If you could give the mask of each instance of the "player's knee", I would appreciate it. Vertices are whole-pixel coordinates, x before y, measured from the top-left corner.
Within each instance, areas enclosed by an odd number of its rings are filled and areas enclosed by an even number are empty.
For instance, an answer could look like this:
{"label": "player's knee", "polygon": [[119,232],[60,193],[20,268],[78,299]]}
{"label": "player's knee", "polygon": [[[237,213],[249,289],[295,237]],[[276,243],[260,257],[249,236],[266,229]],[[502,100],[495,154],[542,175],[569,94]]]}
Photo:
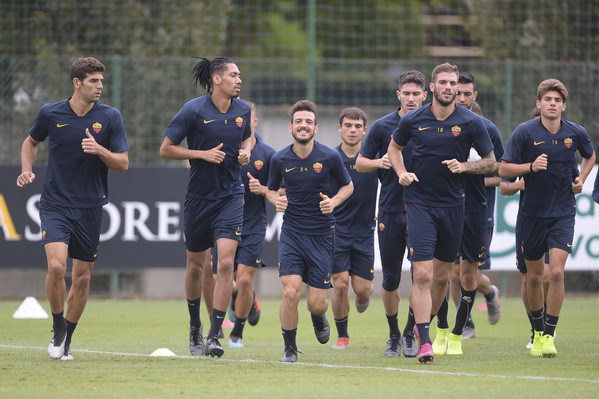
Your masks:
{"label": "player's knee", "polygon": [[401,274],[389,274],[385,275],[384,273],[383,277],[382,288],[387,291],[394,291],[399,287],[401,278]]}
{"label": "player's knee", "polygon": [[53,279],[64,279],[66,271],[66,265],[62,264],[62,262],[55,260],[49,260],[48,263],[48,276]]}
{"label": "player's knee", "polygon": [[[422,270],[422,268],[419,270],[414,270],[413,275],[414,284],[420,286],[429,286],[431,285],[433,280],[432,273],[427,270]],[[445,283],[447,283],[447,280],[445,280]]]}
{"label": "player's knee", "polygon": [[301,286],[299,287],[298,287],[290,285],[283,287],[283,293],[282,291],[283,297],[284,299],[296,302],[299,302],[301,295]]}
{"label": "player's knee", "polygon": [[252,290],[253,280],[250,275],[244,274],[240,274],[238,273],[236,277],[237,289],[241,292],[247,292]]}
{"label": "player's knee", "polygon": [[314,314],[319,315],[325,314],[328,307],[328,301],[326,297],[323,298],[319,297],[314,297],[312,298],[308,297],[307,300],[307,306],[309,311]]}
{"label": "player's knee", "polygon": [[365,298],[369,298],[373,291],[373,286],[374,285],[371,284],[367,285],[363,285],[355,287],[354,286],[354,291],[356,295],[357,296],[364,299]]}
{"label": "player's knee", "polygon": [[344,278],[347,276],[338,276],[334,275],[333,278],[333,283],[332,281],[334,293],[345,296],[348,294],[349,284],[349,278]]}

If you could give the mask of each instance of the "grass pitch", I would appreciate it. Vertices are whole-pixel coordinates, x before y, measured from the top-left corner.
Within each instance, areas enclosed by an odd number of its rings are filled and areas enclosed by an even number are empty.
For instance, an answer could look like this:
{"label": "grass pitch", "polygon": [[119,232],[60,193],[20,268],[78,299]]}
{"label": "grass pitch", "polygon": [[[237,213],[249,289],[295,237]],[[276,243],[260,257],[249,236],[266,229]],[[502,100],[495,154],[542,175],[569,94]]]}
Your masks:
{"label": "grass pitch", "polygon": [[[300,317],[297,340],[300,353],[298,364],[279,364],[283,346],[278,316],[279,300],[260,300],[262,315],[257,326],[246,326],[244,334],[244,349],[227,348],[229,330],[225,329],[226,338],[220,341],[226,352],[221,359],[189,356],[188,347],[188,316],[185,300],[157,301],[91,299],[74,335],[71,347],[75,360],[71,362],[53,361],[45,354],[51,335],[51,320],[22,320],[11,318],[21,301],[0,301],[0,398],[170,398],[174,397],[263,398],[365,398],[414,397],[469,398],[481,395],[486,398],[599,398],[599,300],[595,298],[566,298],[558,326],[556,344],[558,355],[554,358],[533,358],[524,347],[529,337],[529,325],[520,300],[501,298],[502,316],[497,326],[488,325],[485,311],[473,310],[478,337],[463,342],[464,356],[436,356],[433,364],[422,365],[414,358],[387,358],[383,356],[389,334],[381,299],[373,299],[366,313],[358,314],[352,306],[349,321],[350,347],[346,350],[329,349],[336,339],[332,310],[327,312],[331,327],[331,341],[325,345],[319,344],[315,338],[305,301],[300,302]],[[178,357],[158,358],[149,356],[156,348],[170,348]],[[400,306],[400,329],[404,326],[408,303],[404,298]],[[40,302],[49,314],[47,300],[39,297]],[[450,325],[454,319],[455,309],[450,304]],[[202,307],[202,319],[207,325],[210,321]]]}

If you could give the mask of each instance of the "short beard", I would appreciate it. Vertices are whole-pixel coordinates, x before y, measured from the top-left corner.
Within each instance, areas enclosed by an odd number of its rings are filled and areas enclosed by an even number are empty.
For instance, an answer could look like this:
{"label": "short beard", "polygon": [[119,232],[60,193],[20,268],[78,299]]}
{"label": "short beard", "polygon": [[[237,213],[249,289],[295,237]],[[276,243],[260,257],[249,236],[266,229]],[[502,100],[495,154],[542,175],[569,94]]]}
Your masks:
{"label": "short beard", "polygon": [[440,97],[440,95],[435,94],[435,96],[434,96],[438,103],[443,106],[448,106],[454,103],[457,92],[456,95],[453,95],[452,98],[446,101]]}

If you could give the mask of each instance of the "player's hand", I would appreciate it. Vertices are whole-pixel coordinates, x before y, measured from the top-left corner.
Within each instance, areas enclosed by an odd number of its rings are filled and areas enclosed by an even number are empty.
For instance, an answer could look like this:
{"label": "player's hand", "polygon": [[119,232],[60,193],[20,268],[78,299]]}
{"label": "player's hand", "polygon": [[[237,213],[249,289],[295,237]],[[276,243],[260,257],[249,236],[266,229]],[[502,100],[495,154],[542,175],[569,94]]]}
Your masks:
{"label": "player's hand", "polygon": [[239,149],[238,154],[238,163],[241,165],[245,165],[249,164],[250,159],[250,155],[247,151],[243,149]]}
{"label": "player's hand", "polygon": [[285,212],[285,211],[287,208],[288,204],[287,197],[285,196],[281,196],[277,199],[276,204],[276,211],[279,212]]}
{"label": "player's hand", "polygon": [[460,162],[456,159],[452,159],[450,160],[446,160],[442,161],[442,164],[445,164],[451,172],[455,174],[462,173],[464,172],[465,168],[465,166]]}
{"label": "player's hand", "polygon": [[21,188],[28,184],[32,183],[35,179],[36,177],[34,173],[30,171],[28,171],[21,173],[18,177],[16,183],[19,188]]}
{"label": "player's hand", "polygon": [[546,154],[542,154],[534,160],[532,164],[532,168],[533,172],[537,172],[543,170],[547,170],[548,161],[547,156]]}
{"label": "player's hand", "polygon": [[379,158],[377,165],[378,168],[380,169],[384,169],[388,170],[389,169],[392,167],[390,160],[389,162],[388,154],[385,154],[383,157]]}
{"label": "player's hand", "polygon": [[226,153],[220,150],[223,146],[223,142],[217,146],[209,150],[204,151],[204,155],[203,159],[208,162],[212,163],[219,164],[224,160]]}
{"label": "player's hand", "polygon": [[319,193],[319,194],[322,199],[319,204],[321,212],[325,215],[330,214],[332,213],[335,207],[333,200],[326,195],[322,194],[324,193]]}
{"label": "player's hand", "polygon": [[399,177],[399,183],[403,186],[409,186],[413,181],[419,182],[419,181],[417,177],[414,173],[408,172],[403,172]]}
{"label": "player's hand", "polygon": [[99,154],[100,151],[102,146],[97,143],[94,137],[90,133],[88,128],[86,128],[86,135],[87,137],[82,140],[81,145],[84,152],[84,153],[89,154],[95,155]]}
{"label": "player's hand", "polygon": [[525,187],[525,182],[524,178],[520,177],[515,183],[518,190],[523,191],[524,191]]}
{"label": "player's hand", "polygon": [[249,179],[249,188],[250,190],[253,194],[262,195],[263,193],[262,187],[265,187],[261,185],[259,180],[253,177],[250,173],[251,172],[247,172],[247,175]]}
{"label": "player's hand", "polygon": [[574,194],[578,194],[582,192],[583,184],[580,178],[581,177],[576,177],[572,183],[572,190]]}

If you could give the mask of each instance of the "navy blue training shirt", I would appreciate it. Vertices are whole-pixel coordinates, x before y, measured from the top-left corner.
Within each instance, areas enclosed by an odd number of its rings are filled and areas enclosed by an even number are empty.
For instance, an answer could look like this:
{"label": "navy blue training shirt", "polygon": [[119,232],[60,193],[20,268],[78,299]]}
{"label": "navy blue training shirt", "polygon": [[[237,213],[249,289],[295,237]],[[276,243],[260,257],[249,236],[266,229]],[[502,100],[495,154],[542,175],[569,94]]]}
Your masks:
{"label": "navy blue training shirt", "polygon": [[40,142],[49,137],[49,156],[47,173],[40,202],[74,208],[92,208],[104,206],[108,202],[107,165],[96,155],[84,153],[80,143],[86,137],[86,127],[98,143],[113,152],[120,153],[129,150],[122,116],[118,110],[100,102],[96,102],[86,115],[78,116],[71,107],[68,99],[42,106],[29,133],[32,138]]}
{"label": "navy blue training shirt", "polygon": [[187,189],[187,195],[194,198],[213,200],[219,199],[229,195],[243,193],[244,189],[240,177],[240,166],[238,162],[238,151],[241,147],[241,143],[251,135],[251,111],[249,105],[241,99],[233,98],[230,106],[226,113],[221,113],[208,94],[189,101],[183,106],[165,130],[164,134],[178,146],[186,137],[189,150],[209,150],[223,143],[221,150],[226,154],[225,159],[219,165],[199,159],[190,159],[191,168]]}
{"label": "navy blue training shirt", "polygon": [[252,150],[250,161],[248,165],[241,166],[241,177],[245,187],[244,204],[244,213],[242,235],[257,234],[264,234],[266,229],[267,220],[266,215],[265,200],[264,196],[252,193],[249,188],[249,179],[247,175],[247,171],[255,178],[259,180],[262,185],[267,186],[269,171],[272,156],[276,151],[264,142],[256,130],[255,132],[256,144]]}
{"label": "navy blue training shirt", "polygon": [[278,190],[284,178],[288,206],[283,217],[283,228],[302,233],[319,234],[329,234],[334,227],[335,221],[333,214],[323,215],[318,204],[322,201],[319,192],[332,197],[331,188],[332,180],[336,180],[339,186],[344,186],[350,183],[351,179],[338,152],[330,147],[315,141],[313,151],[305,158],[300,158],[292,150],[292,144],[274,154],[271,161],[268,183],[269,190]]}
{"label": "navy blue training shirt", "polygon": [[[356,237],[368,237],[373,234],[375,227],[375,217],[376,201],[378,185],[377,170],[367,173],[358,173],[355,166],[357,157],[349,158],[341,149],[340,145],[335,148],[339,153],[354,185],[354,190],[351,196],[339,206],[335,208],[334,213],[336,222],[335,227],[336,234],[345,236]],[[333,181],[332,193],[337,193],[339,189],[336,181]]]}
{"label": "navy blue training shirt", "polygon": [[393,133],[393,140],[402,147],[413,141],[411,164],[408,171],[416,174],[419,182],[414,181],[411,185],[404,188],[404,199],[406,203],[413,202],[426,205],[446,207],[458,206],[464,203],[464,186],[462,174],[453,174],[442,161],[456,158],[460,162],[467,162],[471,146],[480,154],[488,154],[494,149],[483,122],[479,116],[457,104],[453,113],[443,121],[437,120],[429,104],[408,113],[400,120],[397,130]]}
{"label": "navy blue training shirt", "polygon": [[540,217],[551,217],[574,216],[576,211],[576,201],[571,186],[573,180],[574,170],[578,171],[575,153],[579,151],[582,157],[587,158],[593,155],[594,149],[586,130],[581,126],[566,120],[562,120],[561,129],[555,134],[550,133],[543,125],[540,119],[533,119],[519,125],[515,130],[509,141],[503,160],[512,163],[519,164],[532,162],[542,154],[547,154],[548,169],[524,175],[525,185],[521,207],[521,214],[525,216]]}

